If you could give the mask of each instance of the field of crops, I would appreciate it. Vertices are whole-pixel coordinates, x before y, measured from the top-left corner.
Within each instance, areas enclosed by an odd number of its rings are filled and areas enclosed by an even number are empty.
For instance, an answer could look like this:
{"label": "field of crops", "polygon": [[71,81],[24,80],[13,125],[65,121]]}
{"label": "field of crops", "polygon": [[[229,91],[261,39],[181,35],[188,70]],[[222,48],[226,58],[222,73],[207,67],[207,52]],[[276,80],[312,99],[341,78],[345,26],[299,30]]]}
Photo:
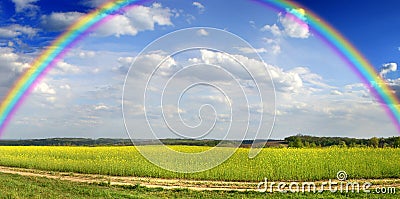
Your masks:
{"label": "field of crops", "polygon": [[[338,171],[345,170],[351,179],[364,178],[400,178],[400,149],[386,148],[322,148],[306,149],[266,148],[254,159],[248,159],[248,149],[241,148],[227,161],[213,169],[202,172],[189,174],[177,173],[164,170],[150,163],[133,147],[68,147],[8,146],[0,148],[0,165],[24,168],[32,168],[44,170],[126,176],[141,176],[167,178],[205,179],[210,180],[252,181],[259,182],[266,177],[270,180],[310,180],[335,179]],[[182,151],[200,151],[208,149],[207,147],[185,146],[173,146]],[[157,148],[153,146],[145,146],[156,152]]]}
{"label": "field of crops", "polygon": [[248,191],[250,192],[220,191],[195,191],[187,189],[171,189],[149,188],[138,186],[107,186],[96,184],[91,184],[65,181],[52,179],[6,174],[0,173],[0,198],[8,199],[11,198],[25,198],[29,199],[34,198],[96,198],[110,199],[121,198],[143,199],[160,198],[186,198],[190,199],[197,198],[221,198],[225,199],[234,198],[238,198],[242,199],[249,198],[253,199],[258,198],[281,199],[291,199],[296,198],[307,199],[314,198],[318,199],[323,198],[340,199],[349,198],[390,199],[398,197],[400,191],[396,191],[396,194],[374,194],[359,192],[361,193],[331,193],[329,190],[322,193],[281,193],[277,192],[273,193],[267,193]]}

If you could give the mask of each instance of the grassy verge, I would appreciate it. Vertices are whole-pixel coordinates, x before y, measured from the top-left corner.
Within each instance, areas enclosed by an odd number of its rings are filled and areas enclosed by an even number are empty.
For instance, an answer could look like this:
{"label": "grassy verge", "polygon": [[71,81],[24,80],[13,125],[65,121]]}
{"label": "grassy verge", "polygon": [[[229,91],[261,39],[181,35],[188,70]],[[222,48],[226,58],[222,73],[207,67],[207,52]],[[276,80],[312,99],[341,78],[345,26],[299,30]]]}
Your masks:
{"label": "grassy verge", "polygon": [[283,198],[396,198],[400,197],[400,190],[396,190],[396,194],[350,193],[331,193],[327,191],[322,193],[289,193],[285,194],[279,193],[239,192],[231,191],[193,191],[185,189],[177,189],[169,190],[158,188],[147,188],[139,186],[109,186],[105,184],[92,184],[72,182],[38,177],[29,177],[10,174],[0,174],[0,198],[264,198],[266,197],[274,199]]}

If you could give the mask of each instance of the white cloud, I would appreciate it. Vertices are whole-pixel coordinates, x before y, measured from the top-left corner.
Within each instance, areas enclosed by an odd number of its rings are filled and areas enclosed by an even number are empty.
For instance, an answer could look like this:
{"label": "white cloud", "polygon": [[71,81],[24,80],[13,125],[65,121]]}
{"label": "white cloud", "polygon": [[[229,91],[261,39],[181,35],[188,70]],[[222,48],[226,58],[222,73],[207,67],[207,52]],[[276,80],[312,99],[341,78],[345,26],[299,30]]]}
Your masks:
{"label": "white cloud", "polygon": [[362,83],[355,83],[353,84],[349,84],[344,86],[345,89],[349,91],[354,90],[366,89],[365,85]]}
{"label": "white cloud", "polygon": [[45,98],[46,100],[47,101],[51,103],[53,103],[58,99],[54,96],[50,96]]}
{"label": "white cloud", "polygon": [[271,32],[274,36],[278,36],[282,35],[282,32],[279,27],[275,24],[271,25],[265,25],[262,29],[261,27],[261,31],[267,31]]}
{"label": "white cloud", "polygon": [[396,78],[398,79],[390,79],[386,80],[386,84],[391,88],[392,92],[396,95],[397,99],[400,99],[400,78]]}
{"label": "white cloud", "polygon": [[275,39],[267,38],[262,38],[263,41],[268,44],[268,49],[266,50],[272,54],[272,55],[276,55],[280,53],[281,53],[280,39],[279,38]]}
{"label": "white cloud", "polygon": [[204,29],[199,29],[197,32],[198,35],[201,36],[207,36],[210,34]]}
{"label": "white cloud", "polygon": [[15,24],[7,26],[3,27],[0,27],[0,38],[12,38],[17,37],[23,35],[27,35],[28,37],[32,37],[36,35],[38,33],[38,29],[33,28],[28,26],[22,26],[18,24]]}
{"label": "white cloud", "polygon": [[63,31],[84,15],[84,13],[76,12],[54,12],[49,15],[45,15],[41,16],[41,26],[45,29],[51,31]]}
{"label": "white cloud", "polygon": [[256,49],[257,48],[241,47],[236,47],[236,49],[237,49],[241,52],[246,54],[257,53],[265,53],[268,51],[264,48],[260,48]]}
{"label": "white cloud", "polygon": [[153,3],[150,7],[141,6],[137,6],[129,10],[123,14],[116,16],[101,26],[94,34],[98,36],[109,36],[114,35],[118,37],[124,35],[128,35],[135,36],[138,32],[148,30],[154,30],[156,24],[160,26],[170,26],[174,24],[171,21],[171,17],[174,16],[172,11],[168,8],[163,8],[161,4],[157,3]]}
{"label": "white cloud", "polygon": [[343,93],[338,90],[332,90],[331,93],[333,95],[343,95]]}
{"label": "white cloud", "polygon": [[184,16],[186,21],[188,24],[192,24],[193,21],[196,20],[196,17],[190,14],[185,14]]}
{"label": "white cloud", "polygon": [[193,2],[192,5],[198,8],[200,13],[203,13],[205,10],[204,4],[203,6],[200,2]]}
{"label": "white cloud", "polygon": [[80,72],[81,71],[78,66],[73,65],[66,62],[62,60],[60,61],[58,61],[56,67],[50,71],[50,74],[55,75],[61,75],[72,74],[76,74]]}
{"label": "white cloud", "polygon": [[307,23],[306,14],[304,10],[304,9],[299,8],[297,9],[293,9],[289,10],[283,17],[280,13],[279,17],[279,21],[282,25],[284,31],[287,36],[295,38],[307,38],[310,36],[310,32],[309,27]]}
{"label": "white cloud", "polygon": [[280,53],[281,51],[281,47],[279,45],[275,44],[276,45],[272,45],[271,48],[270,52],[274,55],[276,55]]}
{"label": "white cloud", "polygon": [[79,52],[78,56],[81,58],[92,58],[96,56],[96,52],[94,51],[83,51]]}
{"label": "white cloud", "polygon": [[33,11],[33,12],[39,9],[39,7],[33,4],[39,0],[12,0],[12,1],[15,5],[15,11],[19,13],[19,12],[28,11]]}
{"label": "white cloud", "polygon": [[[265,82],[256,82],[259,83],[265,83],[269,82],[269,75],[270,75],[275,85],[276,90],[283,93],[290,94],[296,93],[302,95],[306,95],[319,90],[316,88],[325,89],[332,89],[332,87],[326,84],[321,76],[312,72],[307,67],[297,67],[290,70],[284,70],[277,66],[269,65],[243,55],[231,55],[243,65],[239,65],[236,61],[228,57],[222,53],[205,50],[201,50],[201,59],[190,59],[191,62],[219,65],[227,69],[236,77],[244,81],[250,78],[246,70],[243,70],[244,65],[248,71],[250,71],[255,78]],[[223,80],[223,76],[216,73],[210,74],[206,71],[203,73],[198,72],[192,76],[206,77],[210,80]],[[266,68],[269,70],[269,74],[267,73]]]}
{"label": "white cloud", "polygon": [[10,48],[0,48],[0,70],[8,69],[14,72],[19,73],[23,72],[26,69],[30,67],[29,63],[28,62],[24,62],[22,61],[21,56],[13,52],[14,51]]}
{"label": "white cloud", "polygon": [[281,13],[278,14],[278,21],[281,26],[281,28],[276,24],[270,25],[266,25],[259,30],[263,31],[267,31],[271,33],[276,37],[279,37],[284,35],[289,37],[296,38],[307,38],[311,35],[309,26],[307,22],[307,17],[304,9],[300,8],[296,9],[291,9],[287,11],[284,15]]}
{"label": "white cloud", "polygon": [[397,63],[386,63],[384,64],[383,64],[381,69],[379,73],[380,76],[383,77],[387,74],[387,73],[396,71],[398,66]]}
{"label": "white cloud", "polygon": [[113,71],[117,71],[121,74],[125,76],[128,71],[129,67],[131,67],[133,60],[135,60],[135,64],[132,69],[130,73],[135,74],[135,77],[138,78],[143,76],[149,75],[156,66],[163,62],[159,67],[156,74],[154,75],[168,76],[172,73],[173,68],[176,64],[176,62],[173,58],[169,57],[165,60],[167,56],[160,52],[154,52],[147,54],[143,54],[135,58],[133,57],[122,57],[118,58],[119,66],[113,68]]}
{"label": "white cloud", "polygon": [[129,68],[133,62],[133,59],[134,61],[135,57],[119,57],[117,60],[119,64],[119,66],[115,67],[112,68],[113,71],[117,71],[121,74],[125,76],[129,69]]}
{"label": "white cloud", "polygon": [[335,88],[325,83],[323,83],[323,78],[319,75],[311,72],[309,68],[305,67],[296,67],[290,70],[289,71],[300,75],[303,81],[311,85],[322,88],[332,89]]}
{"label": "white cloud", "polygon": [[[163,8],[161,4],[157,3],[153,3],[150,7],[142,6],[137,6],[129,10],[122,14],[116,15],[111,19],[97,29],[94,33],[94,35],[101,36],[110,36],[114,35],[118,37],[124,35],[136,35],[138,32],[148,30],[154,30],[155,25],[164,26],[170,26],[174,24],[171,21],[171,17],[174,16],[173,11],[168,8]],[[49,15],[43,15],[41,18],[41,26],[45,29],[51,31],[63,31],[86,13],[78,12],[54,12]],[[99,4],[103,3],[103,1],[89,1],[90,5],[95,7]]]}
{"label": "white cloud", "polygon": [[64,84],[66,85],[61,85],[60,88],[63,89],[67,90],[71,90],[71,86],[68,84]]}
{"label": "white cloud", "polygon": [[275,66],[269,66],[268,68],[275,85],[276,90],[281,92],[290,93],[298,93],[302,90],[303,86],[303,81],[299,74],[294,71],[290,72],[291,71],[287,72],[280,68]]}
{"label": "white cloud", "polygon": [[252,28],[256,29],[257,28],[256,25],[255,21],[251,20],[250,19],[249,23]]}
{"label": "white cloud", "polygon": [[99,104],[94,106],[94,110],[108,110],[109,108],[109,107],[103,104]]}
{"label": "white cloud", "polygon": [[37,87],[35,87],[33,92],[35,93],[44,94],[49,94],[53,95],[56,94],[56,90],[50,86],[50,85],[43,81],[41,82],[40,83],[35,86]]}

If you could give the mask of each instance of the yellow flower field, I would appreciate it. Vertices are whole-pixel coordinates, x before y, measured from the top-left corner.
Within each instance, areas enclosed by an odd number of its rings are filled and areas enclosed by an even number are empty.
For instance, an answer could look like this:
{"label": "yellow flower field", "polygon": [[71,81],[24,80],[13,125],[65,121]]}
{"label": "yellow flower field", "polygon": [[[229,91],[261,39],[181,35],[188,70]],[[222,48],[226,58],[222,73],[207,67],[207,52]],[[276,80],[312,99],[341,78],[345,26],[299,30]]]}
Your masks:
{"label": "yellow flower field", "polygon": [[[124,176],[141,176],[167,178],[179,178],[213,180],[260,181],[266,178],[273,180],[312,180],[335,179],[338,171],[346,171],[349,179],[370,178],[400,178],[400,149],[388,148],[321,148],[303,149],[281,148],[265,148],[255,159],[248,159],[248,153],[249,149],[239,148],[233,156],[222,164],[212,169],[203,172],[187,174],[171,172],[160,168],[150,163],[133,147],[96,147],[22,146],[1,146],[0,151],[0,165],[24,168],[31,168],[43,170]],[[180,151],[201,151],[209,149],[208,147],[188,146],[172,146]],[[152,150],[157,150],[156,146],[145,146]]]}

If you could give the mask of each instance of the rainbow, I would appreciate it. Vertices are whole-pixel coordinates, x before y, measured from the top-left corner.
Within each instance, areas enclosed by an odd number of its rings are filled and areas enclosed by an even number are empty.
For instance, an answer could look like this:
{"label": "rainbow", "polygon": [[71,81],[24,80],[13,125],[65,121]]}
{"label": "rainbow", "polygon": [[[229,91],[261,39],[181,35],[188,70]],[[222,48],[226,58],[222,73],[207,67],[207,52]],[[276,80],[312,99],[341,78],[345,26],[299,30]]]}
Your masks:
{"label": "rainbow", "polygon": [[[144,2],[137,0],[111,0],[93,11],[82,17],[72,25],[32,62],[30,68],[20,77],[9,91],[1,103],[0,108],[0,135],[5,129],[13,116],[17,110],[39,82],[73,46],[88,35],[92,31],[106,22],[118,13],[123,12]],[[389,87],[379,75],[374,68],[362,54],[334,28],[311,11],[306,9],[307,17],[307,21],[314,33],[318,36],[338,54],[359,77],[370,90],[373,95],[381,102],[383,107],[400,133],[400,110],[399,101]],[[280,11],[284,11],[288,9],[303,8],[305,7],[292,1],[280,0],[251,0]],[[371,82],[373,82],[377,86],[371,86]]]}

